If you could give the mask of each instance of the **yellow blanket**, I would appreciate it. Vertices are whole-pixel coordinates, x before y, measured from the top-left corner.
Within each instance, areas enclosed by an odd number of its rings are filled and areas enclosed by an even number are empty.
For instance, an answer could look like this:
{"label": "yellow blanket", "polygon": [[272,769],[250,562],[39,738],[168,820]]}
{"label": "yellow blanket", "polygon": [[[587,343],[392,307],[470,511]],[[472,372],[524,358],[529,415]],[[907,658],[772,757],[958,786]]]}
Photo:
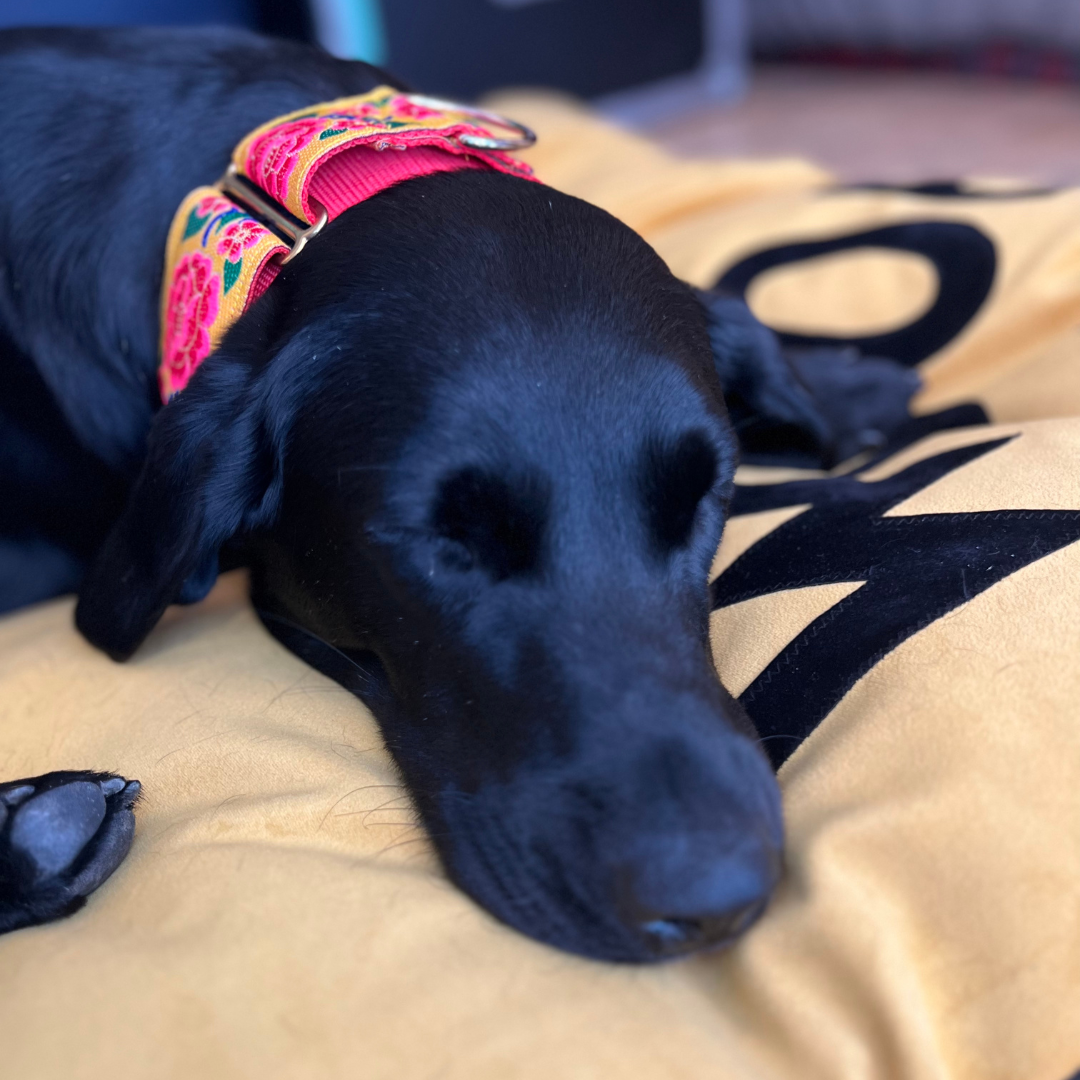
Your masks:
{"label": "yellow blanket", "polygon": [[[556,953],[500,926],[442,879],[367,711],[351,696],[292,657],[262,630],[245,602],[242,576],[230,574],[201,606],[170,613],[129,665],[116,666],[75,635],[66,599],[0,621],[0,777],[13,778],[61,768],[112,768],[145,784],[134,848],[118,872],[73,919],[0,937],[0,1076],[41,1078],[471,1080],[670,1080],[701,1077],[777,1080],[1065,1080],[1080,1063],[1080,544],[1030,563],[905,641],[860,680],[782,770],[790,843],[787,878],[763,922],[730,953],[647,970],[607,966]],[[902,193],[831,193],[826,176],[804,164],[680,163],[565,106],[519,100],[498,105],[541,131],[531,160],[544,180],[604,204],[646,234],[679,273],[703,285],[750,252],[835,230],[857,232],[905,215],[959,214],[994,235],[1002,265],[989,302],[956,340],[927,362],[926,408],[977,397],[1002,424],[934,435],[861,477],[873,481],[957,446],[1016,436],[916,493],[891,514],[967,513],[976,510],[1080,510],[1080,419],[1031,419],[1079,412],[1080,240],[1080,192],[1017,200],[930,200]],[[818,283],[819,304],[802,300],[813,267],[762,281],[756,303],[784,325],[850,327],[912,312],[926,285],[921,269],[883,255],[860,274],[836,262],[817,271],[848,282],[842,297]],[[723,676],[738,693],[848,585],[783,591],[723,608],[713,616]],[[717,560],[718,571],[792,515],[779,509],[734,518]]]}

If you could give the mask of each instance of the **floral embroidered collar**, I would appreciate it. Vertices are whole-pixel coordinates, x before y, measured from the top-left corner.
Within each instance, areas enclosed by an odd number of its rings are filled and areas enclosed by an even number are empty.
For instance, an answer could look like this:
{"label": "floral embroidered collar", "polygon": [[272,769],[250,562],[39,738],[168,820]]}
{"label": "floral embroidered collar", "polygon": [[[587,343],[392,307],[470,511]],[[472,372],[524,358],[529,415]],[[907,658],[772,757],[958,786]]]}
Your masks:
{"label": "floral embroidered collar", "polygon": [[[504,152],[529,146],[536,138],[527,128],[487,112],[381,87],[363,95],[324,103],[271,120],[246,136],[235,148],[228,171],[216,185],[192,190],[177,210],[168,235],[161,301],[161,358],[159,381],[163,402],[182,390],[203,360],[216,348],[226,331],[270,285],[284,263],[297,256],[311,237],[345,210],[405,179],[459,169],[492,169],[534,180],[531,168]],[[515,139],[497,137],[491,129],[515,129]]]}

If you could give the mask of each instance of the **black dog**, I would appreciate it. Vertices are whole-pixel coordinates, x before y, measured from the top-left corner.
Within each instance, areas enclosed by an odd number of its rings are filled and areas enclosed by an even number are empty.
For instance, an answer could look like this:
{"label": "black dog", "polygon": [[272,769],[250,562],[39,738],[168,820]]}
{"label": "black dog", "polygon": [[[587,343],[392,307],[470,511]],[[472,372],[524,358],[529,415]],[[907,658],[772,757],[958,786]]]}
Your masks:
{"label": "black dog", "polygon": [[[601,210],[551,189],[501,174],[471,171],[410,180],[344,213],[274,282],[172,404],[157,404],[158,299],[166,228],[185,193],[220,176],[235,143],[270,117],[394,81],[382,72],[307,48],[219,31],[14,31],[0,37],[0,610],[76,590],[78,629],[117,660],[130,657],[169,604],[204,597],[222,564],[251,566],[254,603],[271,633],[371,706],[451,878],[500,919],[543,941],[593,957],[640,962],[729,941],[761,912],[779,874],[782,831],[778,789],[747,718],[716,678],[708,640],[707,576],[731,491],[737,450],[720,384],[742,425],[792,430],[820,453],[850,451],[863,428],[896,422],[913,387],[908,374],[860,367],[871,407],[848,395],[814,398],[740,302],[693,293],[635,233]],[[0,787],[0,931],[67,914],[117,866],[131,839],[136,786],[99,774],[53,774]]]}

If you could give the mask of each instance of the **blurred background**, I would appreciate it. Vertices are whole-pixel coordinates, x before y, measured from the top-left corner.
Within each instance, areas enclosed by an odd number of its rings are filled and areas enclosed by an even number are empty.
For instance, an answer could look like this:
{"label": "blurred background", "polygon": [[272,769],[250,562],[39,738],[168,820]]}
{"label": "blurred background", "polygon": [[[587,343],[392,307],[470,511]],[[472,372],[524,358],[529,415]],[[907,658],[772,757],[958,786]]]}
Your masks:
{"label": "blurred background", "polygon": [[954,176],[1011,177],[1049,186],[1080,180],[1080,3],[1075,0],[0,0],[0,25],[226,23],[323,44],[331,53],[383,65],[420,90],[469,100],[504,86],[550,87],[586,98],[611,117],[644,130],[681,154],[805,155],[836,171],[842,179],[915,183]]}

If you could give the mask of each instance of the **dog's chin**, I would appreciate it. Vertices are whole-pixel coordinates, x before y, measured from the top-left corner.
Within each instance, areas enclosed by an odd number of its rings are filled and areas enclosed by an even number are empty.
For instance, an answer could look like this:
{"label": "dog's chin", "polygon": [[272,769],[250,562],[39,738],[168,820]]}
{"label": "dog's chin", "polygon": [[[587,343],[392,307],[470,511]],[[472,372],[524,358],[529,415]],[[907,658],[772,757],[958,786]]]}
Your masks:
{"label": "dog's chin", "polygon": [[[781,875],[780,849],[770,846],[757,876],[765,884],[756,898],[733,914],[660,916],[652,912],[639,914],[634,903],[622,900],[617,883],[606,897],[588,887],[587,879],[596,874],[596,864],[576,867],[565,862],[563,855],[542,848],[522,851],[500,823],[489,819],[470,834],[461,835],[446,866],[454,883],[501,922],[541,943],[594,960],[630,964],[652,964],[725,949],[741,938],[767,909],[769,894]],[[618,870],[611,877],[618,883]]]}
{"label": "dog's chin", "polygon": [[689,807],[654,806],[628,801],[601,785],[534,775],[517,783],[489,785],[475,793],[444,790],[432,831],[450,878],[497,919],[538,941],[591,959],[636,964],[653,963],[725,948],[741,937],[764,912],[781,874],[783,832],[774,778],[751,741],[735,736],[734,754],[747,765],[741,792],[712,791],[713,798]]}

